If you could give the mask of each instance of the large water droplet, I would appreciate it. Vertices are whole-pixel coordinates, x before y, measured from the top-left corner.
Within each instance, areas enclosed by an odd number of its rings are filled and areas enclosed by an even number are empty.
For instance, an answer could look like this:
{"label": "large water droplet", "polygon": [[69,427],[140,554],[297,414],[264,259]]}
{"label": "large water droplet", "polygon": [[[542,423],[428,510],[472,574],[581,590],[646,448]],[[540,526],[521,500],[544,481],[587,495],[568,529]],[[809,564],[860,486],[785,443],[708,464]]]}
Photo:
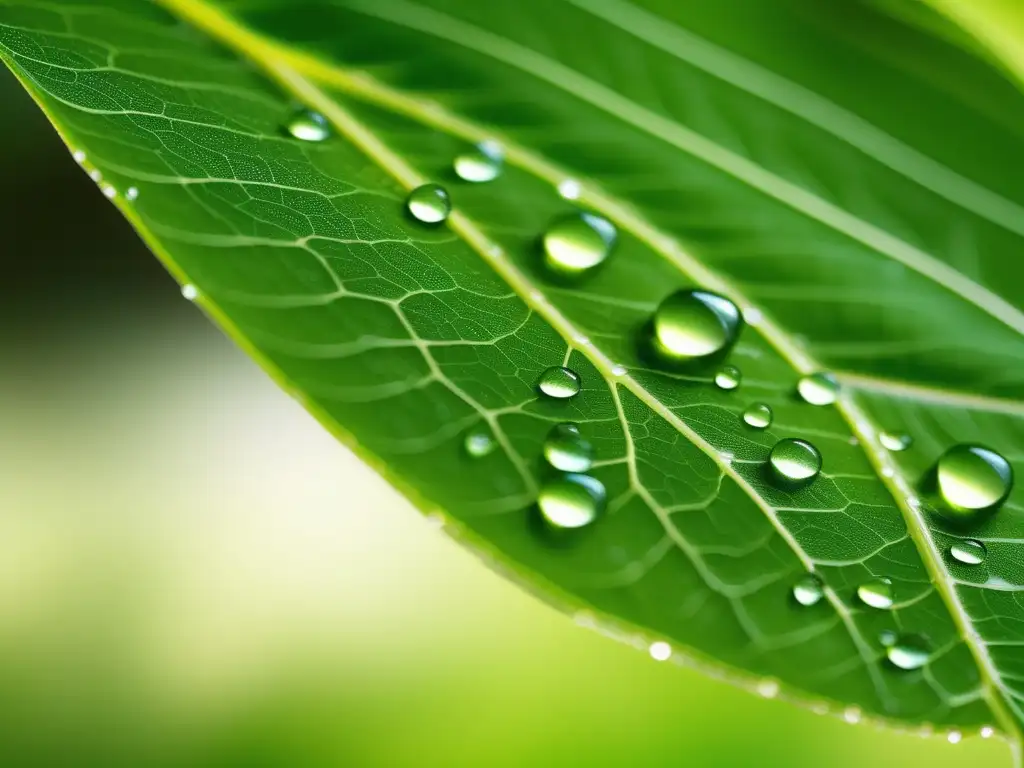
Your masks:
{"label": "large water droplet", "polygon": [[857,595],[861,602],[870,607],[878,609],[890,609],[894,603],[892,583],[890,579],[884,578],[880,578],[863,584],[857,588]]}
{"label": "large water droplet", "polygon": [[812,606],[820,602],[824,595],[824,590],[822,581],[816,574],[807,574],[794,584],[792,591],[794,599],[802,606]]}
{"label": "large water droplet", "polygon": [[740,385],[742,377],[740,370],[732,365],[724,365],[716,372],[715,379],[715,383],[718,388],[725,390],[731,390],[735,389]]}
{"label": "large water droplet", "polygon": [[606,498],[606,492],[603,484],[595,478],[580,474],[567,474],[547,481],[541,488],[537,504],[542,516],[547,523],[557,529],[578,529],[592,523],[604,509]]}
{"label": "large water droplet", "polygon": [[905,433],[898,433],[883,431],[878,434],[880,443],[888,450],[894,452],[899,452],[905,450],[912,444],[912,440],[911,436]]}
{"label": "large water droplet", "polygon": [[773,416],[772,410],[767,404],[759,403],[754,403],[747,408],[743,413],[742,418],[747,425],[756,429],[765,429],[771,424]]}
{"label": "large water droplet", "polygon": [[323,115],[309,110],[303,109],[293,114],[286,126],[289,134],[295,138],[303,141],[318,142],[325,140],[330,136],[331,132],[329,123]]}
{"label": "large water droplet", "polygon": [[494,141],[488,140],[480,143],[472,149],[457,156],[454,161],[453,165],[456,175],[463,180],[471,182],[486,182],[497,178],[501,173],[504,160],[504,154],[499,144]]}
{"label": "large water droplet", "polygon": [[434,224],[445,221],[451,212],[451,203],[448,193],[441,185],[431,183],[419,186],[410,192],[406,201],[407,208],[414,218],[422,222]]}
{"label": "large water droplet", "polygon": [[819,474],[822,464],[821,454],[813,445],[801,439],[786,438],[776,443],[769,454],[769,466],[774,479],[780,485],[788,489],[802,487],[813,481]]}
{"label": "large water droplet", "polygon": [[741,314],[735,304],[727,298],[711,292],[700,290],[680,290],[666,298],[658,307],[652,321],[654,345],[657,352],[671,360],[680,362],[701,360],[723,352],[734,342],[742,326]]}
{"label": "large water droplet", "polygon": [[839,391],[839,384],[837,380],[831,373],[819,372],[804,376],[798,381],[797,388],[798,393],[805,402],[814,405],[829,405],[836,401]]}
{"label": "large water droplet", "polygon": [[551,429],[544,443],[543,450],[544,455],[550,465],[556,469],[567,472],[584,472],[590,469],[593,463],[593,449],[590,443],[580,436],[579,428],[573,424],[559,424]]}
{"label": "large water droplet", "polygon": [[972,539],[956,540],[949,548],[950,555],[956,560],[961,563],[969,565],[978,565],[984,562],[987,555],[987,551],[983,543]]}
{"label": "large water droplet", "polygon": [[918,635],[900,635],[886,649],[886,656],[891,664],[902,670],[912,670],[919,669],[927,663],[930,655],[930,649],[925,639]]}
{"label": "large water droplet", "polygon": [[464,448],[467,454],[474,458],[479,458],[487,455],[493,451],[496,446],[496,442],[491,434],[480,426],[467,432],[464,438]]}
{"label": "large water droplet", "polygon": [[604,262],[611,252],[617,237],[616,229],[611,222],[595,214],[579,211],[556,220],[543,235],[543,248],[547,267],[557,274],[569,276],[580,275]]}
{"label": "large water droplet", "polygon": [[538,385],[541,392],[550,397],[558,399],[565,399],[573,397],[579,393],[581,386],[580,377],[573,371],[563,366],[554,366],[544,371],[541,376]]}
{"label": "large water droplet", "polygon": [[934,470],[934,477],[941,503],[939,513],[951,520],[962,523],[972,521],[982,513],[994,511],[1009,495],[1013,481],[1012,468],[1005,458],[991,450],[977,445],[961,444],[948,449],[939,459]]}

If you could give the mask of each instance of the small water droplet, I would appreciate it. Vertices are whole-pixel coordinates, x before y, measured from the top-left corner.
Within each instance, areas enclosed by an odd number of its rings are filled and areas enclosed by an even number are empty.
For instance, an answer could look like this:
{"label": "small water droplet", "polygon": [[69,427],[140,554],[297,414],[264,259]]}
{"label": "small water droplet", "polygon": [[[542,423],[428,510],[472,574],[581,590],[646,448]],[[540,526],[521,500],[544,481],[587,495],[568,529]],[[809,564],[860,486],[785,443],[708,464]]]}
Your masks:
{"label": "small water droplet", "polygon": [[806,402],[813,405],[828,405],[834,403],[837,399],[840,387],[838,381],[832,374],[824,372],[818,372],[801,377],[797,385],[798,394]]}
{"label": "small water droplet", "polygon": [[905,433],[897,433],[885,431],[881,431],[878,435],[880,443],[888,450],[894,452],[899,452],[905,450],[912,444],[912,440],[911,436]]}
{"label": "small water droplet", "polygon": [[894,645],[896,643],[898,636],[896,632],[892,630],[882,630],[879,634],[879,641],[882,646],[887,647]]}
{"label": "small water droplet", "polygon": [[947,735],[947,741],[952,744],[958,744],[962,739],[962,733],[956,730],[952,730]]}
{"label": "small water droplet", "polygon": [[406,200],[406,206],[413,217],[422,222],[434,224],[446,221],[451,211],[451,203],[448,193],[441,185],[429,183],[420,186],[411,191]]}
{"label": "small water droplet", "polygon": [[927,663],[931,651],[923,637],[916,635],[902,635],[897,637],[893,643],[886,648],[886,656],[891,664],[900,669],[907,670],[919,669]]}
{"label": "small water droplet", "polygon": [[821,601],[824,596],[824,589],[822,581],[816,574],[808,573],[795,583],[792,589],[792,593],[795,600],[802,606],[809,607],[814,605]]}
{"label": "small water droplet", "polygon": [[769,466],[776,482],[784,488],[791,489],[805,486],[814,480],[819,474],[822,464],[821,454],[811,443],[800,439],[786,438],[776,443],[769,455]]}
{"label": "small water droplet", "polygon": [[90,179],[97,183],[102,180],[102,172],[98,169],[94,169],[89,172]]}
{"label": "small water droplet", "polygon": [[1005,458],[991,450],[977,445],[961,444],[948,449],[938,460],[934,472],[935,483],[942,503],[938,511],[946,517],[956,522],[967,523],[986,513],[995,511],[1009,495],[1013,482],[1012,468]]}
{"label": "small water droplet", "polygon": [[102,186],[101,190],[103,194],[106,198],[111,199],[115,198],[117,194],[116,188],[111,185],[107,184]]}
{"label": "small water droplet", "polygon": [[612,366],[611,373],[615,376],[623,376],[626,372],[626,368],[621,365],[617,364]]}
{"label": "small water droplet", "polygon": [[772,410],[767,404],[761,403],[754,403],[747,407],[742,416],[743,420],[747,425],[756,429],[764,429],[771,425],[773,415]]}
{"label": "small water droplet", "polygon": [[847,723],[854,724],[858,723],[861,719],[862,715],[861,711],[857,706],[852,706],[845,709],[843,713],[843,718]]}
{"label": "small water droplet", "polygon": [[743,317],[746,323],[752,326],[757,326],[763,319],[763,314],[760,309],[753,307],[746,307],[743,311]]}
{"label": "small water droplet", "polygon": [[559,195],[566,200],[574,200],[578,199],[581,193],[581,186],[579,181],[570,178],[564,180],[559,183],[558,188]]}
{"label": "small water droplet", "polygon": [[983,726],[979,732],[981,738],[986,739],[990,738],[994,735],[995,731],[993,727],[989,726]]}
{"label": "small water droplet", "polygon": [[504,154],[502,148],[496,141],[486,140],[478,144],[472,149],[457,156],[452,165],[457,176],[466,181],[479,183],[490,181],[498,177],[501,173],[504,161]]}
{"label": "small water droplet", "polygon": [[580,436],[579,428],[574,424],[568,424],[555,425],[548,434],[543,446],[543,453],[549,464],[556,469],[567,472],[584,472],[590,469],[593,463],[593,449],[590,443]]}
{"label": "small water droplet", "polygon": [[125,199],[129,201],[133,201],[137,199],[139,195],[139,191],[137,187],[132,186],[127,189],[125,193]]}
{"label": "small water droplet", "polygon": [[198,288],[194,285],[190,283],[186,283],[181,288],[181,294],[187,301],[194,301],[198,298],[199,294]]}
{"label": "small water droplet", "polygon": [[586,345],[590,343],[589,337],[582,335],[578,335],[573,338],[576,344],[582,345]]}
{"label": "small water droplet", "polygon": [[557,219],[544,234],[542,242],[547,267],[555,273],[570,276],[580,275],[604,262],[611,253],[617,238],[617,233],[613,224],[603,217],[587,212],[577,212]]}
{"label": "small water droplet", "polygon": [[81,165],[86,161],[87,157],[86,153],[81,150],[75,150],[72,155],[75,162]]}
{"label": "small water droplet", "polygon": [[757,693],[764,698],[774,698],[779,694],[780,686],[776,680],[770,679],[764,679],[759,682],[757,686]]}
{"label": "small water droplet", "polygon": [[717,387],[724,390],[734,390],[740,385],[742,377],[740,370],[732,365],[724,365],[716,373],[714,381]]}
{"label": "small water droplet", "polygon": [[555,529],[577,529],[593,523],[604,509],[606,498],[606,492],[603,484],[595,478],[580,474],[566,474],[550,480],[543,485],[538,496],[537,505],[545,521]]}
{"label": "small water droplet", "polygon": [[884,466],[881,471],[882,476],[886,478],[892,478],[895,474],[895,470],[890,466]]}
{"label": "small water droplet", "polygon": [[984,562],[987,554],[986,548],[982,542],[970,539],[965,539],[956,541],[949,547],[949,553],[955,560],[968,565],[978,565]]}
{"label": "small water droplet", "polygon": [[892,581],[886,578],[880,578],[861,585],[857,588],[857,595],[861,602],[870,607],[878,609],[890,609],[894,603]]}
{"label": "small water droplet", "polygon": [[684,362],[704,359],[725,351],[736,339],[742,326],[742,320],[738,309],[734,303],[725,297],[706,291],[689,289],[675,292],[662,301],[655,313],[652,322],[654,348],[660,355],[674,361]]}
{"label": "small water droplet", "polygon": [[572,398],[579,393],[581,386],[580,378],[574,371],[562,366],[553,366],[544,371],[541,376],[538,385],[541,392],[551,398],[562,399]]}
{"label": "small water droplet", "polygon": [[331,132],[329,123],[323,115],[305,108],[294,113],[286,125],[287,132],[293,137],[302,141],[317,142],[324,141],[330,136]]}
{"label": "small water droplet", "polygon": [[491,434],[480,426],[467,432],[464,438],[464,448],[467,454],[474,458],[479,458],[487,455],[493,451],[496,446],[496,442]]}
{"label": "small water droplet", "polygon": [[649,649],[649,653],[652,658],[657,661],[664,661],[669,659],[673,653],[671,647],[667,642],[657,641],[650,645]]}

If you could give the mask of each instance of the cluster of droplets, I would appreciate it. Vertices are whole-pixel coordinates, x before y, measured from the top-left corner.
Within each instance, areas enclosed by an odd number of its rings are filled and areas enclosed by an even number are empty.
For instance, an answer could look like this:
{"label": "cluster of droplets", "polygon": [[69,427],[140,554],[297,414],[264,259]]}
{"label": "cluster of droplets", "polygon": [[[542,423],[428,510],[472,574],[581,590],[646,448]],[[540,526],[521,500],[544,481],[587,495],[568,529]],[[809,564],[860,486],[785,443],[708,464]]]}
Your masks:
{"label": "cluster of droplets", "polygon": [[[118,191],[116,187],[108,182],[104,181],[103,173],[99,168],[93,167],[87,171],[91,180],[96,183],[102,194],[107,198],[111,200],[115,199],[118,195]],[[84,168],[88,168],[88,158],[85,152],[81,150],[76,150],[72,152],[72,156],[76,163]],[[138,188],[134,186],[130,186],[125,190],[124,199],[129,202],[133,202],[139,197],[139,192]]]}

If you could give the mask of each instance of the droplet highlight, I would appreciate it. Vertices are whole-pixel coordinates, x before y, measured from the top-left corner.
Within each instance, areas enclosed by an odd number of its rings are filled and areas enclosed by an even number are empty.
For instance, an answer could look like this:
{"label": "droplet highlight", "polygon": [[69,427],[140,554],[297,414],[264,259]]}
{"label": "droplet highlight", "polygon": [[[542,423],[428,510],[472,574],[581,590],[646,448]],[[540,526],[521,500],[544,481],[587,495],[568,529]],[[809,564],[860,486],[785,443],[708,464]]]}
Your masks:
{"label": "droplet highlight", "polygon": [[125,199],[129,201],[135,201],[139,195],[139,191],[137,187],[131,186],[126,190],[125,195]]}
{"label": "droplet highlight", "polygon": [[786,489],[792,489],[806,486],[814,480],[820,472],[822,464],[821,454],[816,447],[804,440],[792,438],[786,438],[775,444],[770,453],[768,464],[776,484]]}
{"label": "droplet highlight", "polygon": [[977,540],[969,539],[955,541],[949,548],[949,554],[954,560],[967,565],[978,565],[984,563],[985,559],[987,555],[987,551],[983,543]]}
{"label": "droplet highlight", "polygon": [[311,110],[304,109],[295,112],[286,124],[286,130],[293,137],[302,141],[313,142],[320,142],[326,140],[331,134],[330,124],[324,116]]}
{"label": "droplet highlight", "polygon": [[901,635],[890,645],[886,649],[886,657],[893,666],[903,670],[911,670],[920,669],[928,662],[930,655],[930,648],[923,637],[916,635]]}
{"label": "droplet highlight", "polygon": [[655,350],[663,357],[676,362],[699,361],[724,352],[735,342],[743,323],[739,310],[732,301],[720,295],[704,290],[688,289],[675,292],[664,300],[657,309],[652,320],[653,341]]}
{"label": "droplet highlight", "polygon": [[557,274],[565,276],[579,276],[603,263],[612,252],[617,238],[617,232],[613,224],[603,217],[587,212],[578,212],[560,218],[553,223],[544,234],[542,244],[547,268]]}
{"label": "droplet highlight", "polygon": [[652,659],[656,661],[665,661],[669,659],[673,653],[670,645],[663,641],[656,641],[649,646],[649,653]]}
{"label": "droplet highlight", "polygon": [[464,440],[464,450],[471,458],[481,458],[491,453],[497,445],[491,433],[481,428],[475,428],[466,433]]}
{"label": "droplet highlight", "polygon": [[729,391],[735,389],[740,385],[742,378],[740,370],[734,366],[728,365],[724,365],[716,372],[714,381],[716,386],[720,389]]}
{"label": "droplet highlight", "polygon": [[910,435],[905,433],[900,433],[885,431],[881,431],[878,436],[880,443],[888,450],[892,452],[900,452],[909,448],[912,443],[912,439]]}
{"label": "droplet highlight", "polygon": [[581,474],[567,474],[550,480],[543,485],[538,496],[537,506],[544,520],[555,529],[580,529],[594,522],[603,511],[606,503],[606,492],[603,484],[595,478]]}
{"label": "droplet highlight", "polygon": [[797,385],[797,391],[802,400],[810,404],[819,406],[832,404],[837,400],[840,388],[839,382],[832,374],[825,372],[818,372],[801,377]]}
{"label": "droplet highlight", "polygon": [[894,603],[892,581],[886,578],[881,578],[866,583],[859,586],[856,593],[859,600],[864,604],[872,608],[883,610],[890,609]]}
{"label": "droplet highlight", "polygon": [[568,368],[561,366],[554,366],[544,371],[541,376],[538,385],[540,391],[546,396],[557,399],[567,399],[576,396],[581,388],[581,382],[578,374]]}
{"label": "droplet highlight", "polygon": [[199,291],[197,287],[190,283],[186,283],[181,288],[181,294],[187,301],[195,301],[199,296]]}
{"label": "droplet highlight", "polygon": [[1008,496],[1013,484],[1013,471],[1007,460],[996,452],[978,445],[960,444],[949,449],[938,459],[934,472],[934,478],[940,502],[938,512],[954,522],[968,523],[985,514],[996,510]]}
{"label": "droplet highlight", "polygon": [[792,591],[793,597],[797,603],[802,606],[809,607],[817,604],[824,598],[824,587],[821,579],[815,574],[807,574],[794,584]]}
{"label": "droplet highlight", "polygon": [[758,429],[764,429],[771,425],[773,417],[773,413],[771,409],[767,404],[761,403],[754,403],[747,407],[742,415],[744,423],[753,428]]}
{"label": "droplet highlight", "polygon": [[406,202],[407,209],[414,218],[424,223],[435,224],[445,221],[451,212],[451,202],[447,191],[439,184],[429,183],[420,186],[411,191],[408,196]]}
{"label": "droplet highlight", "polygon": [[567,423],[554,426],[547,435],[543,447],[543,454],[548,463],[557,470],[576,473],[585,472],[592,467],[594,455],[593,448],[589,441],[582,438],[578,426]]}
{"label": "droplet highlight", "polygon": [[504,160],[504,154],[500,145],[496,141],[488,140],[479,143],[472,149],[457,156],[453,163],[453,168],[457,176],[466,182],[480,183],[490,181],[498,177],[502,172]]}

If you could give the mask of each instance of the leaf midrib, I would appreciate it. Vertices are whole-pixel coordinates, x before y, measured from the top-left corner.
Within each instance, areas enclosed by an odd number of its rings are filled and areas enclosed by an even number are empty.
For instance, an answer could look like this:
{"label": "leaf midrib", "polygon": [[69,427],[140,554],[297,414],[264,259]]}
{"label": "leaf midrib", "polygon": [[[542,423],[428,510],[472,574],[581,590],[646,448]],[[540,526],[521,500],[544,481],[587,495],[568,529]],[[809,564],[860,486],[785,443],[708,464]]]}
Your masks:
{"label": "leaf midrib", "polygon": [[[295,58],[310,61],[309,57],[286,50],[265,39],[200,0],[158,0],[162,4],[262,66],[270,76],[324,114],[358,146],[408,189],[426,181],[326,94],[290,66]],[[705,453],[750,496],[809,570],[812,563],[786,528],[778,522],[774,511],[716,450],[628,375],[615,376],[614,363],[593,345],[578,345],[579,334],[569,321],[507,260],[493,257],[496,245],[469,219],[456,210],[448,222],[520,295],[525,303],[545,319],[564,337],[567,346],[585,355],[605,377],[618,404],[617,384],[622,384]],[[865,414],[848,396],[838,402],[839,410],[859,439],[875,472],[892,493],[907,522],[908,531],[979,668],[986,700],[1005,731],[1021,742],[1018,724],[1005,708],[1013,702],[1003,696],[992,662],[977,638],[941,565],[941,558],[919,512],[905,503],[912,490],[898,472],[888,478],[880,471],[887,459]],[[589,202],[617,211],[611,216],[682,270],[711,288],[732,295],[742,306],[757,308],[719,276],[684,251],[670,236],[663,234],[615,199],[591,192]],[[818,369],[817,362],[797,347],[779,327],[765,317],[756,329],[799,373]],[[845,623],[849,613],[831,589],[826,593]],[[855,644],[860,630],[846,623]],[[338,75],[340,71],[321,63],[317,70],[329,69]],[[533,165],[552,166],[534,157]],[[526,171],[537,172],[527,164],[521,165]],[[510,147],[508,159],[517,162]],[[362,77],[364,88],[370,80]]]}

